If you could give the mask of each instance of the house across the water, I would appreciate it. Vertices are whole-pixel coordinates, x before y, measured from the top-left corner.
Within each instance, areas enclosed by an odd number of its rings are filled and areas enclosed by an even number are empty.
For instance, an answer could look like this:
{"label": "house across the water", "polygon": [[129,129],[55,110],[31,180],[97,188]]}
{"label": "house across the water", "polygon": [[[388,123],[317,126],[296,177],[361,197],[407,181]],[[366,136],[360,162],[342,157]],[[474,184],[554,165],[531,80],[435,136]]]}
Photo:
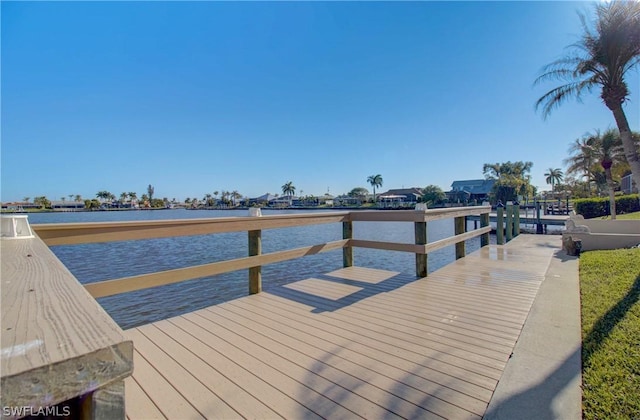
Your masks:
{"label": "house across the water", "polygon": [[423,190],[421,188],[413,187],[414,188],[400,189],[391,189],[381,194],[377,195],[377,199],[379,207],[385,208],[414,207],[416,203],[420,200],[423,194]]}
{"label": "house across the water", "polygon": [[467,203],[475,201],[479,202],[488,201],[491,192],[496,181],[493,179],[478,179],[474,180],[461,180],[452,182],[451,190],[446,193],[449,201],[456,203]]}

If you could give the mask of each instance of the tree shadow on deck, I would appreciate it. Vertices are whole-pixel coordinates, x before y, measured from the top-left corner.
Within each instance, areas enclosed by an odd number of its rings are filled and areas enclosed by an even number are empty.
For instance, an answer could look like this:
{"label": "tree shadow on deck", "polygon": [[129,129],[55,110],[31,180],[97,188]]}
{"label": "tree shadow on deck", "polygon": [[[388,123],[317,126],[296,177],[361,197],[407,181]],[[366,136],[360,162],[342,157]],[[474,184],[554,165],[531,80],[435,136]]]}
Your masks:
{"label": "tree shadow on deck", "polygon": [[553,405],[555,398],[572,382],[577,379],[581,372],[576,366],[580,367],[587,363],[594,353],[600,349],[613,330],[626,315],[630,308],[640,300],[640,276],[638,276],[626,295],[613,306],[601,317],[597,320],[593,327],[583,339],[581,343],[557,368],[534,386],[520,392],[494,406],[483,418],[488,419],[511,419],[515,415],[521,419],[550,419],[557,418]]}
{"label": "tree shadow on deck", "polygon": [[364,280],[359,280],[345,276],[341,276],[341,269],[336,272],[315,276],[314,277],[303,281],[319,281],[319,283],[329,282],[358,288],[358,290],[343,296],[336,299],[316,294],[310,290],[309,291],[297,290],[288,286],[297,284],[293,283],[285,285],[266,288],[265,291],[271,294],[300,303],[305,305],[314,307],[311,313],[319,313],[335,311],[351,305],[373,296],[383,293],[386,293],[412,283],[420,279],[418,277],[404,273],[395,273],[389,272],[389,277],[383,280],[377,282],[373,282]]}

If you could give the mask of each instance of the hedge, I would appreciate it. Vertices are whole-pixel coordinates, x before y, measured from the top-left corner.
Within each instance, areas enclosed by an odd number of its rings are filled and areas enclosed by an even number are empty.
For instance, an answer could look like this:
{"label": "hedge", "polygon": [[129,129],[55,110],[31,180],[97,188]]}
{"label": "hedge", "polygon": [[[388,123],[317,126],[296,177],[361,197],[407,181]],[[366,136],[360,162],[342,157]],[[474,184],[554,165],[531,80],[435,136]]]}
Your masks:
{"label": "hedge", "polygon": [[[581,214],[586,219],[606,216],[610,214],[609,207],[609,198],[588,198],[586,199],[576,199],[574,202],[574,208],[577,214]],[[616,196],[616,214],[622,214],[636,212],[640,211],[639,194],[631,194],[633,195]]]}

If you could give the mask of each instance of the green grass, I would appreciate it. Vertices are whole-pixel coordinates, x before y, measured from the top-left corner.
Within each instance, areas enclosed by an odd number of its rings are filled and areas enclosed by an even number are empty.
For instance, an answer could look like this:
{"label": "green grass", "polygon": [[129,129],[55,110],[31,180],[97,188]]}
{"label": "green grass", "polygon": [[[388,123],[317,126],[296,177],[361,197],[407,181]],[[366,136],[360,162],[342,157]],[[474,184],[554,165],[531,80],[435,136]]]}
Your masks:
{"label": "green grass", "polygon": [[[640,220],[640,212],[632,212],[634,213],[620,214],[616,215],[617,219],[622,220]],[[610,216],[605,216],[601,218],[605,220],[610,220]]]}
{"label": "green grass", "polygon": [[640,212],[633,212],[635,213],[631,213],[619,215],[615,216],[619,219],[636,220],[640,220]]}
{"label": "green grass", "polygon": [[583,358],[583,415],[585,419],[640,419],[640,249],[622,249],[610,251],[593,251],[583,253],[580,258],[580,279],[582,314]]}

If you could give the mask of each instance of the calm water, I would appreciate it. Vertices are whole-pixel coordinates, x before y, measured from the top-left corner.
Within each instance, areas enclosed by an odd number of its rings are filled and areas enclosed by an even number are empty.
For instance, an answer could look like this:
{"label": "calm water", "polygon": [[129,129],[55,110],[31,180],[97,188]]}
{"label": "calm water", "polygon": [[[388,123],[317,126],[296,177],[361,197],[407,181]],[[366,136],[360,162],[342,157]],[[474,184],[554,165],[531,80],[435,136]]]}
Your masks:
{"label": "calm water", "polygon": [[[82,284],[243,257],[247,255],[247,232],[223,234],[52,247],[53,251]],[[98,299],[98,301],[120,326],[125,329],[188,312],[247,295],[248,291],[248,270],[241,271]],[[174,210],[157,210],[153,211],[137,211],[42,213],[29,215],[30,224],[140,220],[151,220],[246,216],[248,211]],[[263,289],[267,290],[342,267],[342,250],[337,250],[263,267]],[[338,223],[263,231],[262,242],[264,253],[318,244],[341,239],[342,226]],[[415,256],[409,253],[361,249],[355,248],[354,253],[354,265],[412,273],[415,271]],[[413,243],[414,238],[413,223],[391,222],[356,222],[354,226],[354,237],[360,239]],[[428,223],[429,242],[453,235],[453,220],[442,220]],[[454,246],[429,254],[429,271],[435,270],[455,260]],[[467,242],[467,253],[479,249],[479,237]],[[264,210],[263,215],[305,212],[286,210],[276,211]]]}

